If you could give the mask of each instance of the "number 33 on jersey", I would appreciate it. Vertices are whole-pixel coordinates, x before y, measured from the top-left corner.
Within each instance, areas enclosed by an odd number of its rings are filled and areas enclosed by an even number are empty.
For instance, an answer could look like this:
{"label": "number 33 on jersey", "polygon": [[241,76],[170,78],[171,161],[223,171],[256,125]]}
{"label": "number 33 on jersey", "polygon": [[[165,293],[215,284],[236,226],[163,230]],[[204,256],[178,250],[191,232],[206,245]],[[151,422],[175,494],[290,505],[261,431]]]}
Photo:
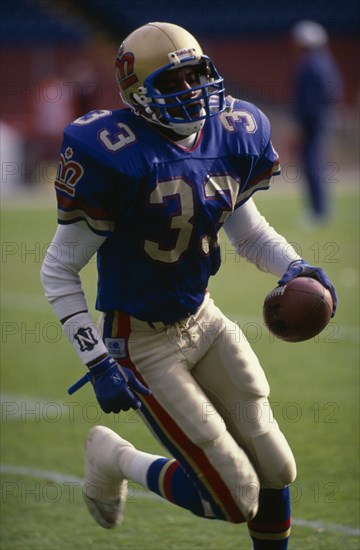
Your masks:
{"label": "number 33 on jersey", "polygon": [[[59,224],[67,224],[82,221],[96,234],[108,237],[98,251],[102,277],[99,281],[97,304],[99,310],[123,310],[141,319],[169,321],[193,313],[202,301],[209,277],[217,271],[220,265],[220,252],[218,244],[218,232],[227,217],[257,190],[269,188],[271,176],[279,172],[279,162],[270,140],[270,124],[264,114],[251,104],[229,98],[227,111],[207,121],[190,150],[165,138],[128,109],[93,111],[76,120],[65,129],[63,146],[55,184],[57,192]],[[143,294],[138,292],[138,278],[143,280]]]}

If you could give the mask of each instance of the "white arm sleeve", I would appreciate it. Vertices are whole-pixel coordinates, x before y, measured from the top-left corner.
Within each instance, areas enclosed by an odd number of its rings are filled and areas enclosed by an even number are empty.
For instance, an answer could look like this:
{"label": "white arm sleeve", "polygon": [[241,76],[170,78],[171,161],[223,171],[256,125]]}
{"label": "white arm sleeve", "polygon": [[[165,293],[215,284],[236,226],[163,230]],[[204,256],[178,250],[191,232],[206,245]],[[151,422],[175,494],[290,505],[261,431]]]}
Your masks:
{"label": "white arm sleeve", "polygon": [[290,262],[300,257],[286,239],[275,231],[257,209],[253,199],[249,199],[246,203],[239,207],[225,222],[223,226],[225,232],[238,254],[257,266],[261,270],[265,272],[269,272],[277,276],[283,275],[286,271]]}
{"label": "white arm sleeve", "polygon": [[56,316],[60,320],[75,314],[80,311],[84,311],[88,309],[79,274],[80,270],[87,264],[106,238],[95,234],[89,228],[85,222],[82,221],[67,225],[59,225],[41,268],[41,279],[45,291],[45,295],[52,306]]}

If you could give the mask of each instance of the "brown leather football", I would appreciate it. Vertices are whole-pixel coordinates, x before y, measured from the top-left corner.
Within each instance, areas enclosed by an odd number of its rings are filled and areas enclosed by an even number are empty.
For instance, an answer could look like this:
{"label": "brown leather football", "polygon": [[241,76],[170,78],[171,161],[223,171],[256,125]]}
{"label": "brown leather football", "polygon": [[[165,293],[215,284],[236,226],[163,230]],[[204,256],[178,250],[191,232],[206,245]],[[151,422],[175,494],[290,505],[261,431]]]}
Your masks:
{"label": "brown leather football", "polygon": [[275,335],[276,337],[289,342],[299,342],[310,339],[320,333],[330,321],[333,307],[333,301],[330,293],[320,282],[315,279],[307,277],[298,277],[293,279],[285,285],[274,288],[265,298],[263,308],[263,315],[265,323],[271,333]]}

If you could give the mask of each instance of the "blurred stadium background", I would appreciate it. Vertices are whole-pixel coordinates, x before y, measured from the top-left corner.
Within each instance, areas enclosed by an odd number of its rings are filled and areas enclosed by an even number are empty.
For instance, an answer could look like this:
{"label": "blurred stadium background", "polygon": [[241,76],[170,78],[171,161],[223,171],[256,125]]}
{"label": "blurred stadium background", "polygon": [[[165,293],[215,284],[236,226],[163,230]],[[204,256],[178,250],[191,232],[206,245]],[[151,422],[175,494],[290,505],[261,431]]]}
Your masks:
{"label": "blurred stadium background", "polygon": [[224,77],[228,93],[255,103],[271,117],[275,144],[280,151],[283,165],[293,160],[294,153],[291,132],[292,75],[293,61],[290,44],[290,30],[299,19],[312,19],[322,24],[330,34],[330,44],[344,80],[344,102],[334,121],[336,128],[332,160],[348,170],[355,170],[358,162],[359,88],[359,1],[323,0],[295,2],[284,0],[223,1],[217,2],[202,0],[169,2],[165,0],[119,0],[58,1],[54,0],[24,0],[16,2],[2,0],[1,5],[1,124],[2,192],[15,189],[18,184],[51,183],[64,125],[89,110],[99,108],[118,108],[120,103],[114,76],[114,60],[119,44],[128,33],[149,21],[169,21],[184,26],[197,37]]}

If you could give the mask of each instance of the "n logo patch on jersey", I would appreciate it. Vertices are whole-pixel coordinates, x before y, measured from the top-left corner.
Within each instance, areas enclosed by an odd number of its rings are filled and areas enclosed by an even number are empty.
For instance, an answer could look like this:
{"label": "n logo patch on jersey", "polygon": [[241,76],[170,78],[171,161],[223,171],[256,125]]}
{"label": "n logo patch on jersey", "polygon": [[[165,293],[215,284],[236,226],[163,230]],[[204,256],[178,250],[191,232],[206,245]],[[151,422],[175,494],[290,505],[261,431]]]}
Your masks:
{"label": "n logo patch on jersey", "polygon": [[92,349],[98,344],[98,340],[94,336],[91,326],[87,327],[80,327],[74,336],[74,338],[77,342],[82,352],[94,350]]}
{"label": "n logo patch on jersey", "polygon": [[82,166],[77,161],[72,160],[73,152],[72,147],[67,147],[64,156],[62,153],[60,156],[60,160],[58,165],[56,178],[55,181],[55,187],[73,197],[75,196],[75,187],[84,174],[84,170]]}

